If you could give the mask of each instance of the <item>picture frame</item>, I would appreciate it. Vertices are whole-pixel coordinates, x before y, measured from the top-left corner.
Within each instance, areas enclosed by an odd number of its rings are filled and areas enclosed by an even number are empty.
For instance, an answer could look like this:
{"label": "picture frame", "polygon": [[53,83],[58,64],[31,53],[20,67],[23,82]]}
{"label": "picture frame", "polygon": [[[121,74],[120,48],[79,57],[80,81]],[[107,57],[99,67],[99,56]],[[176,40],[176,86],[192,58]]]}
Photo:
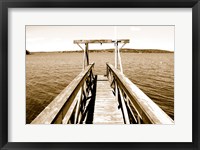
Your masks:
{"label": "picture frame", "polygon": [[[196,150],[200,149],[199,140],[199,115],[199,93],[198,95],[199,87],[199,42],[200,44],[199,35],[199,29],[200,23],[199,19],[200,13],[200,2],[197,0],[181,0],[183,1],[175,0],[128,0],[124,1],[120,0],[96,0],[95,2],[91,0],[83,0],[85,1],[77,0],[72,1],[68,0],[50,0],[52,1],[44,0],[41,1],[37,0],[0,0],[0,34],[1,32],[0,41],[0,59],[1,63],[0,68],[0,84],[1,82],[0,91],[0,145],[1,149],[40,149],[96,149],[138,149],[142,150],[155,149],[168,149],[172,150],[178,149],[189,150],[196,149]],[[9,142],[8,139],[8,110],[8,93],[9,89],[8,80],[8,66],[9,62],[8,57],[8,15],[8,8],[192,8],[192,75],[192,138],[192,142],[125,142],[65,142],[67,143],[59,142],[17,142]]]}

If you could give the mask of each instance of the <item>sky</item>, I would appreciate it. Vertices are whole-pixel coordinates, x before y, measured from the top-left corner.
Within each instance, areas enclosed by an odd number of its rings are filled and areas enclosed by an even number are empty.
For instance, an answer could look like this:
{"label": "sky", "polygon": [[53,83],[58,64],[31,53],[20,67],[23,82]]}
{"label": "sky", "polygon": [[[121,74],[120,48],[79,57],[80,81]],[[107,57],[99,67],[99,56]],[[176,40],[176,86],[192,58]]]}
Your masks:
{"label": "sky", "polygon": [[[26,26],[26,50],[29,50],[31,52],[39,52],[58,51],[81,50],[79,46],[73,43],[74,40],[81,40],[104,39],[113,39],[111,40],[120,39],[129,39],[130,43],[126,44],[123,48],[144,49],[157,49],[174,51],[174,38],[175,26]],[[89,49],[99,49],[114,48],[114,43],[106,44],[89,44]],[[83,47],[85,45],[80,45]]]}

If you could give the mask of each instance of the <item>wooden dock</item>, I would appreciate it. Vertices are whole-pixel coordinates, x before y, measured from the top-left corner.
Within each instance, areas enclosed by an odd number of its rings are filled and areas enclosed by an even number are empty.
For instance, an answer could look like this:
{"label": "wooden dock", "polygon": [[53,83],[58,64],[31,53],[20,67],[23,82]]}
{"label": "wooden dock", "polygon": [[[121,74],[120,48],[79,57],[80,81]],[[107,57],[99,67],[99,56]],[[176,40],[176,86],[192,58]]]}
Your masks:
{"label": "wooden dock", "polygon": [[97,78],[97,83],[96,96],[94,110],[93,124],[124,124],[123,118],[122,111],[118,108],[119,104],[114,95],[113,90],[110,86],[110,84],[107,77],[103,75],[98,75]]}
{"label": "wooden dock", "polygon": [[[99,40],[75,40],[74,43],[78,45],[84,52],[83,67],[82,71],[52,102],[33,120],[31,124],[174,124],[174,121],[155,103],[142,91],[123,74],[123,70],[121,61],[120,50],[126,43],[129,43],[129,40],[125,39],[117,40],[108,40],[103,39]],[[115,66],[108,63],[106,65],[106,76],[102,75],[97,75],[93,73],[94,63],[90,64],[89,61],[89,56],[88,49],[89,43],[95,44],[96,43],[114,43],[115,47]],[[119,43],[123,44],[120,49],[118,46]],[[81,44],[85,45],[85,49],[81,47],[80,43]],[[117,68],[119,63],[120,69]]]}

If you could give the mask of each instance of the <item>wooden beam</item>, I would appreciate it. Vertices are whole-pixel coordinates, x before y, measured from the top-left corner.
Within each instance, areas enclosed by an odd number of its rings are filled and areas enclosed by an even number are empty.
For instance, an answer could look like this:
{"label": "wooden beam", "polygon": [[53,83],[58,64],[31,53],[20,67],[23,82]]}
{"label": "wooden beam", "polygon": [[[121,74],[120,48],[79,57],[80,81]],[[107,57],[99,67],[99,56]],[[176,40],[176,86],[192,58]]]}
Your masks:
{"label": "wooden beam", "polygon": [[98,40],[74,40],[74,42],[75,44],[80,43],[78,44],[92,43],[112,43],[112,40],[107,40],[109,39],[105,40],[107,39],[102,40],[104,39],[100,40],[102,39]]}
{"label": "wooden beam", "polygon": [[76,44],[79,46],[84,52],[84,50],[79,44],[79,43]]}
{"label": "wooden beam", "polygon": [[[97,40],[74,40],[74,44],[79,44],[94,43],[113,43],[117,40],[105,39],[101,39]],[[129,39],[118,39],[117,42],[120,43],[129,43]]]}
{"label": "wooden beam", "polygon": [[117,39],[117,42],[120,43],[129,43],[131,41],[128,39]]}

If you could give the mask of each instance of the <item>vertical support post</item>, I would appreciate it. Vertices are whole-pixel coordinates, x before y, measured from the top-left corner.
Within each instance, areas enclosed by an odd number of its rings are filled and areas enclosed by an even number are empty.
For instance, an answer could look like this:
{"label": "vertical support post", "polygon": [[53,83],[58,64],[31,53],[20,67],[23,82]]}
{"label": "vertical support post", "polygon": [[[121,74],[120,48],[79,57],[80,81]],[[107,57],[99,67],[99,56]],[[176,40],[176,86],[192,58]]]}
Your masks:
{"label": "vertical support post", "polygon": [[119,94],[118,93],[118,88],[116,80],[115,83],[115,98],[118,103]]}
{"label": "vertical support post", "polygon": [[117,52],[118,50],[118,56],[120,68],[121,73],[123,73],[122,63],[121,58],[120,51],[118,47]]}
{"label": "vertical support post", "polygon": [[85,62],[86,54],[86,50],[84,48],[83,60],[83,71],[85,68]]}
{"label": "vertical support post", "polygon": [[[117,70],[118,64],[118,42],[116,38],[115,45],[115,67]],[[118,95],[119,97],[118,92],[118,88],[116,80],[115,83],[115,98],[117,102],[118,100]]]}
{"label": "vertical support post", "polygon": [[84,71],[85,67],[89,65],[89,60],[88,49],[88,45],[90,44],[86,43],[85,44],[84,54],[83,61],[83,69]]}
{"label": "vertical support post", "polygon": [[118,41],[116,39],[115,44],[115,67],[117,70],[118,64]]}
{"label": "vertical support post", "polygon": [[86,58],[86,63],[88,67],[89,64],[89,60],[88,47],[89,44],[87,42],[85,45]]}
{"label": "vertical support post", "polygon": [[85,49],[82,48],[79,44],[80,43],[76,43],[83,51],[83,71],[85,68]]}

